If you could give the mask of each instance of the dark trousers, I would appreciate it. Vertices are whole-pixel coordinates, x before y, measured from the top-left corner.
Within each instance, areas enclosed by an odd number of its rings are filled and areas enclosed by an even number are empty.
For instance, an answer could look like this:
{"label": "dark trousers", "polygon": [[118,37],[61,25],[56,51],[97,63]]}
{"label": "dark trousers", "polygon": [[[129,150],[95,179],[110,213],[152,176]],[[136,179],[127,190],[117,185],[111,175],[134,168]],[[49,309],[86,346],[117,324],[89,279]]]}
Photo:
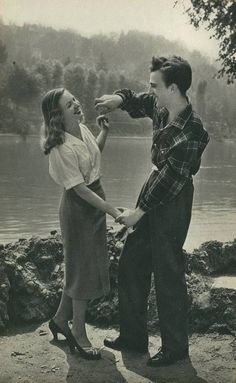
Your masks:
{"label": "dark trousers", "polygon": [[144,347],[148,346],[147,315],[147,303],[150,290],[152,271],[154,275],[159,321],[163,349],[172,352],[180,352],[188,349],[188,338],[187,319],[188,303],[185,276],[185,259],[182,248],[187,234],[191,217],[193,194],[193,184],[190,180],[184,187],[176,199],[167,204],[153,209],[146,213],[138,223],[134,232],[128,235],[120,258],[118,279],[119,291],[120,336],[130,344]]}

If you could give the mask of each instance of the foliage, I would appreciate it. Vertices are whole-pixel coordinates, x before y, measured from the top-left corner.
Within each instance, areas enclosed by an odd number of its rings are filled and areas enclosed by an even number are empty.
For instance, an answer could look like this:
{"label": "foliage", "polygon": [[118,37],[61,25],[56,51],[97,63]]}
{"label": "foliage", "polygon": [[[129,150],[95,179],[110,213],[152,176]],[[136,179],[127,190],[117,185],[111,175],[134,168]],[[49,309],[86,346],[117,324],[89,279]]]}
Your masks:
{"label": "foliage", "polygon": [[7,86],[8,94],[14,103],[22,105],[32,101],[32,99],[38,96],[40,91],[38,82],[36,78],[28,70],[21,66],[13,62],[13,67],[11,68],[9,76]]}
{"label": "foliage", "polygon": [[[222,66],[218,73],[220,77],[227,74],[228,84],[234,81],[236,77],[236,4],[235,0],[191,0],[191,6],[185,10],[190,18],[190,23],[194,25],[197,29],[201,23],[206,24],[206,29],[212,31],[212,37],[216,38],[220,42],[219,51],[219,58]],[[184,3],[184,0],[181,1]]]}
{"label": "foliage", "polygon": [[0,64],[2,64],[6,62],[7,60],[8,55],[7,52],[6,46],[0,39]]}
{"label": "foliage", "polygon": [[78,98],[82,103],[84,100],[85,80],[85,73],[84,69],[81,65],[77,64],[76,65],[70,64],[66,67],[64,77],[65,87]]}
{"label": "foliage", "polygon": [[[189,95],[194,106],[202,117],[208,129],[214,135],[227,137],[235,135],[235,128],[236,110],[234,105],[235,101],[235,84],[227,86],[224,80],[213,78],[216,68],[203,56],[197,51],[191,52],[177,43],[174,44],[163,37],[135,31],[110,36],[98,35],[87,38],[69,31],[56,31],[51,28],[33,25],[26,25],[22,27],[0,24],[1,39],[0,52],[4,52],[4,62],[0,64],[0,108],[1,118],[0,131],[31,133],[38,132],[41,121],[40,103],[42,95],[51,88],[58,87],[65,87],[79,98],[84,109],[86,119],[92,129],[96,114],[93,104],[94,98],[113,91],[119,88],[130,88],[137,92],[146,91],[148,83],[150,58],[155,54],[169,55],[174,53],[183,56],[191,63],[193,71],[193,82]],[[128,135],[149,135],[150,131],[147,119],[131,120],[127,114],[116,111],[109,116],[112,125],[111,134]]]}

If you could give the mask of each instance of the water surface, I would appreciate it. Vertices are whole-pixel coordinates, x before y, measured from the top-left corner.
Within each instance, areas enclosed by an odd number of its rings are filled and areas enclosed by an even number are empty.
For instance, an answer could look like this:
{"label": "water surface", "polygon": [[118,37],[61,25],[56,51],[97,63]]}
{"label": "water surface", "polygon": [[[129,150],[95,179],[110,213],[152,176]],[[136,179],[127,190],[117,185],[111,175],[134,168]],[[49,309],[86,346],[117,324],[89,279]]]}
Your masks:
{"label": "water surface", "polygon": [[[51,180],[48,174],[48,160],[40,150],[38,137],[30,137],[26,143],[16,136],[0,136],[0,175],[1,179],[0,186],[0,243],[6,243],[23,237],[27,238],[32,235],[46,235],[52,230],[58,227],[58,208],[61,192],[61,188]],[[202,242],[213,239],[224,241],[232,240],[236,235],[236,142],[230,140],[221,142],[211,141],[203,157],[201,171],[194,177],[195,191],[192,220],[185,248],[189,250],[199,246]],[[112,203],[117,206],[134,207],[140,189],[151,168],[150,159],[150,153],[151,139],[147,138],[112,137],[108,139],[107,145],[104,151],[102,164],[103,172],[102,179],[107,198]],[[112,218],[107,221],[112,224]]]}

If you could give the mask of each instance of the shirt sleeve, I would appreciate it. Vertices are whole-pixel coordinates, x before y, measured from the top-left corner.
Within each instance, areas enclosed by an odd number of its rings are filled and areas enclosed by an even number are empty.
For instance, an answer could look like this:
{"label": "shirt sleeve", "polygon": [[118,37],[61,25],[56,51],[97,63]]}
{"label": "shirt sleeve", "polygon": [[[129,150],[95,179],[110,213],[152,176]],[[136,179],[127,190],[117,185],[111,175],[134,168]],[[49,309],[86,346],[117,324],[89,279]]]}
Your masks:
{"label": "shirt sleeve", "polygon": [[62,186],[67,190],[72,188],[77,185],[85,182],[84,178],[80,170],[77,157],[76,156],[72,149],[63,146],[63,144],[58,148],[53,148],[49,155],[49,172],[50,176],[54,179],[54,181]]}
{"label": "shirt sleeve", "polygon": [[199,145],[199,141],[195,140],[187,140],[182,142],[173,149],[168,157],[166,162],[162,169],[158,172],[155,172],[155,177],[152,178],[152,182],[147,183],[147,186],[139,202],[139,206],[143,211],[147,211],[160,204],[164,204],[172,200],[177,196],[191,176],[191,170],[197,161],[200,161]]}
{"label": "shirt sleeve", "polygon": [[140,93],[136,94],[134,91],[127,89],[123,89],[113,92],[118,95],[122,98],[123,101],[121,105],[120,104],[120,109],[127,111],[131,117],[136,118],[148,117],[153,118],[154,108],[156,104],[157,100],[155,96],[147,93]]}

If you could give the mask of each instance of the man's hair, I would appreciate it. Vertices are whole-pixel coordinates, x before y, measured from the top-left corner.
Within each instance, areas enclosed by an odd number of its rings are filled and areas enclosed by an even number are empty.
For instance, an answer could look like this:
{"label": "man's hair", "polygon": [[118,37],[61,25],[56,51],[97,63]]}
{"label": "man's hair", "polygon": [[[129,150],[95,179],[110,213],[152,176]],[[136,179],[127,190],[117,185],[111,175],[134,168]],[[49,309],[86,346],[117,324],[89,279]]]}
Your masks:
{"label": "man's hair", "polygon": [[185,95],[187,90],[190,88],[192,80],[192,70],[190,65],[187,61],[180,57],[176,56],[172,56],[168,58],[164,57],[157,57],[153,56],[152,59],[150,70],[152,72],[159,70],[162,73],[164,82],[167,87],[173,83],[177,85],[181,93],[181,94]]}

